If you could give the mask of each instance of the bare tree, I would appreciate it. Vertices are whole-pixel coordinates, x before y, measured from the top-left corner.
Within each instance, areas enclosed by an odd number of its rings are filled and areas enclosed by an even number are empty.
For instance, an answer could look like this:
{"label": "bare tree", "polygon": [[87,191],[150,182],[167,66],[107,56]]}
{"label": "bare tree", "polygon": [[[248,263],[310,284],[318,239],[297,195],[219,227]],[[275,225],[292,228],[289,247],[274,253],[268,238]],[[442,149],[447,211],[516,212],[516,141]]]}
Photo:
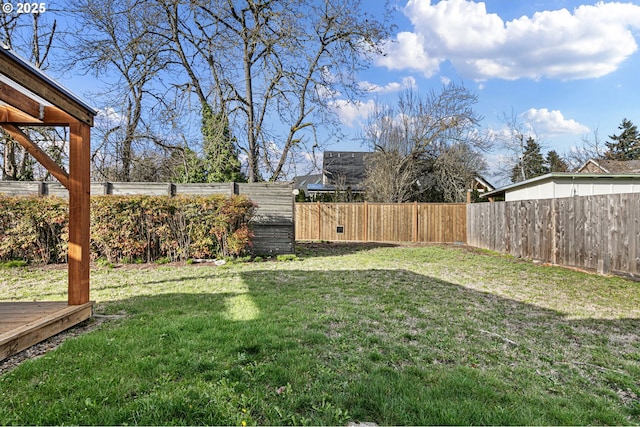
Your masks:
{"label": "bare tree", "polygon": [[[93,154],[94,166],[103,178],[130,182],[136,159],[150,158],[148,154],[142,155],[149,146],[159,145],[168,148],[162,137],[158,136],[154,122],[158,122],[159,111],[163,108],[161,98],[152,87],[161,72],[166,69],[168,62],[167,51],[161,38],[157,36],[153,30],[164,16],[150,1],[125,0],[117,2],[94,0],[76,0],[72,2],[73,14],[81,30],[76,31],[73,43],[84,48],[71,50],[71,61],[83,67],[84,71],[98,76],[109,75],[109,81],[103,82],[105,89],[101,97],[105,105],[102,111],[101,123],[96,128],[99,142]],[[155,176],[137,171],[136,176]],[[136,147],[141,152],[136,154]]]}
{"label": "bare tree", "polygon": [[[365,141],[374,151],[367,169],[367,196],[371,201],[400,202],[417,200],[431,192],[439,192],[444,200],[459,200],[458,193],[466,188],[469,176],[479,172],[480,165],[478,150],[487,149],[489,142],[477,129],[482,118],[472,109],[478,97],[462,86],[453,84],[443,87],[440,92],[431,91],[424,98],[411,89],[400,94],[397,105],[381,105],[370,115],[365,131]],[[452,173],[460,177],[452,179]]]}
{"label": "bare tree", "polygon": [[442,201],[450,203],[458,203],[466,201],[466,194],[468,189],[472,188],[471,184],[476,177],[487,169],[486,162],[482,154],[468,145],[463,143],[455,143],[446,149],[435,159],[432,170],[434,192],[438,199],[429,201]]}
{"label": "bare tree", "polygon": [[282,176],[292,154],[300,148],[317,143],[314,130],[318,123],[330,123],[327,105],[331,96],[339,90],[345,97],[357,91],[352,75],[363,63],[362,58],[374,50],[388,35],[387,25],[368,13],[358,0],[191,0],[186,2],[175,0],[158,0],[166,12],[166,24],[162,31],[189,78],[183,89],[196,97],[202,110],[220,111],[228,116],[240,149],[246,157],[248,165],[247,176],[250,182],[263,179],[276,180]]}
{"label": "bare tree", "polygon": [[590,159],[601,159],[605,158],[607,149],[606,144],[600,139],[598,127],[593,132],[591,137],[587,135],[582,136],[580,145],[571,149],[569,153],[565,154],[565,157],[569,164],[570,169],[576,169],[585,164]]}
{"label": "bare tree", "polygon": [[[495,136],[497,146],[507,153],[504,163],[499,166],[499,175],[512,181],[522,181],[527,179],[526,173],[527,155],[527,140],[539,141],[532,126],[522,121],[520,117],[512,110],[510,114],[503,113],[500,118],[504,128]],[[519,176],[515,175],[514,171],[518,171]]]}

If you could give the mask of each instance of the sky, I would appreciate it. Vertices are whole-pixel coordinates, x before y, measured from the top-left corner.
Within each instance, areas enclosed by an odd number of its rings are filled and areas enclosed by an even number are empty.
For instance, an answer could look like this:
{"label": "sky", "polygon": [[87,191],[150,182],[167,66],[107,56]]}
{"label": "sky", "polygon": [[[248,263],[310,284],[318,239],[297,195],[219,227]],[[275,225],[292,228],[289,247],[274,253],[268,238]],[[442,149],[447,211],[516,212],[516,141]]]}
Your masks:
{"label": "sky", "polygon": [[[363,124],[377,102],[394,103],[403,89],[411,87],[419,93],[437,90],[452,82],[466,87],[478,96],[476,111],[484,117],[481,126],[483,131],[499,134],[504,127],[504,116],[515,116],[532,130],[544,153],[553,149],[563,156],[580,146],[584,137],[592,139],[596,131],[602,140],[608,140],[608,135],[619,134],[618,127],[625,117],[640,126],[640,0],[622,2],[575,0],[488,0],[483,2],[467,0],[391,0],[394,9],[393,22],[397,28],[385,47],[386,55],[374,58],[370,68],[358,76],[362,85],[370,88],[370,93],[358,104],[337,103],[345,138],[327,145],[329,150],[366,151],[360,141]],[[504,161],[505,152],[497,149],[485,154],[490,170],[489,179]],[[88,83],[75,75],[60,79],[73,91],[82,96]],[[374,11],[382,8],[383,0],[363,0],[363,5]],[[505,183],[495,175],[494,181]]]}
{"label": "sky", "polygon": [[[438,90],[450,82],[463,85],[478,96],[476,111],[484,117],[482,129],[498,133],[505,126],[502,117],[514,115],[524,124],[530,127],[543,148],[543,154],[552,149],[563,155],[582,145],[581,140],[585,137],[592,139],[594,131],[605,141],[609,135],[620,134],[618,127],[624,117],[640,125],[640,53],[637,48],[640,37],[640,2],[589,2],[582,0],[488,0],[483,2],[466,0],[396,0],[394,22],[398,29],[386,46],[386,56],[375,59],[372,67],[359,77],[375,90],[361,104],[340,110],[341,119],[346,132],[355,137],[375,102],[393,102],[404,87],[411,86],[423,94],[431,89]],[[358,141],[347,139],[331,145],[333,150],[364,150]],[[490,169],[494,171],[505,153],[495,150],[486,154]]]}

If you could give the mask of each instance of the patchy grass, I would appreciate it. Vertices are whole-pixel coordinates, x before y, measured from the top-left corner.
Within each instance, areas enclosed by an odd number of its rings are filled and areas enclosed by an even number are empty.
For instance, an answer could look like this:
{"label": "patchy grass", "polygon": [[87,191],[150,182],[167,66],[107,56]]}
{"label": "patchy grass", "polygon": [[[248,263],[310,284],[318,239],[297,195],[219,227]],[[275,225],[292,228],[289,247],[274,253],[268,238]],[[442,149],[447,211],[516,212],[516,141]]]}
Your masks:
{"label": "patchy grass", "polygon": [[27,262],[23,260],[12,260],[8,261],[0,261],[0,269],[14,268],[18,268],[27,266]]}
{"label": "patchy grass", "polygon": [[[314,424],[346,425],[350,421],[413,425],[442,424],[596,425],[640,424],[640,284],[530,263],[460,247],[393,247],[389,246],[300,244],[297,262],[234,263],[223,268],[194,265],[132,266],[96,269],[92,274],[92,295],[99,315],[125,314],[94,331],[64,343],[60,348],[0,376],[0,420],[7,424],[227,424]],[[62,269],[22,268],[0,278],[3,300],[62,300],[66,296],[66,272]]]}

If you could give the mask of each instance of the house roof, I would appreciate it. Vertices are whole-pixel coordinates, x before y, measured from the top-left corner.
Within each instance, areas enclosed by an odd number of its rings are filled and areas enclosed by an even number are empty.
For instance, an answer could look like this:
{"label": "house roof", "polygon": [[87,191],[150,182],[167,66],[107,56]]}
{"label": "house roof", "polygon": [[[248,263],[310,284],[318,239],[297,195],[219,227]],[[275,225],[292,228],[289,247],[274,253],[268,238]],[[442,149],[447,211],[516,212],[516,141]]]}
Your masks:
{"label": "house roof", "polygon": [[479,175],[476,175],[474,178],[476,182],[477,182],[483,186],[488,190],[486,191],[492,191],[496,188],[483,177]]}
{"label": "house roof", "polygon": [[640,181],[640,174],[627,173],[623,174],[619,173],[615,174],[609,173],[589,173],[567,172],[553,172],[526,180],[511,184],[489,192],[482,193],[479,197],[500,197],[505,195],[505,193],[511,191],[525,187],[540,184],[544,182],[559,178],[562,179],[587,179],[602,180],[631,179]]}
{"label": "house roof", "polygon": [[312,174],[308,175],[298,176],[294,177],[294,188],[303,190],[306,192],[309,185],[320,184],[322,183],[322,174]]}
{"label": "house roof", "polygon": [[[618,160],[602,160],[590,159],[576,171],[579,172],[590,169],[593,165],[598,169],[602,170],[602,173],[613,174],[620,173],[625,174],[629,173],[634,174],[640,174],[640,160],[616,161]],[[589,171],[589,173],[594,173],[593,171]]]}
{"label": "house roof", "polygon": [[339,185],[354,186],[361,185],[366,177],[366,157],[371,153],[367,152],[339,151],[325,151],[323,157],[323,174],[334,184]]}

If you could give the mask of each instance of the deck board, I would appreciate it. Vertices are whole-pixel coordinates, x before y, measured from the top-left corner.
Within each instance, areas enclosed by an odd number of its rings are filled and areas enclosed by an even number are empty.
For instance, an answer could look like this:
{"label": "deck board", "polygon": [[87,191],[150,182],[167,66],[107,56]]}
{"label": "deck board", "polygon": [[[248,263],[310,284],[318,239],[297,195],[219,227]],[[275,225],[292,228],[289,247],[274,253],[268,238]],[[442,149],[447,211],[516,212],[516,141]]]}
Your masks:
{"label": "deck board", "polygon": [[91,317],[92,313],[93,301],[86,304],[70,306],[65,302],[0,302],[0,361],[10,356],[71,327]]}

